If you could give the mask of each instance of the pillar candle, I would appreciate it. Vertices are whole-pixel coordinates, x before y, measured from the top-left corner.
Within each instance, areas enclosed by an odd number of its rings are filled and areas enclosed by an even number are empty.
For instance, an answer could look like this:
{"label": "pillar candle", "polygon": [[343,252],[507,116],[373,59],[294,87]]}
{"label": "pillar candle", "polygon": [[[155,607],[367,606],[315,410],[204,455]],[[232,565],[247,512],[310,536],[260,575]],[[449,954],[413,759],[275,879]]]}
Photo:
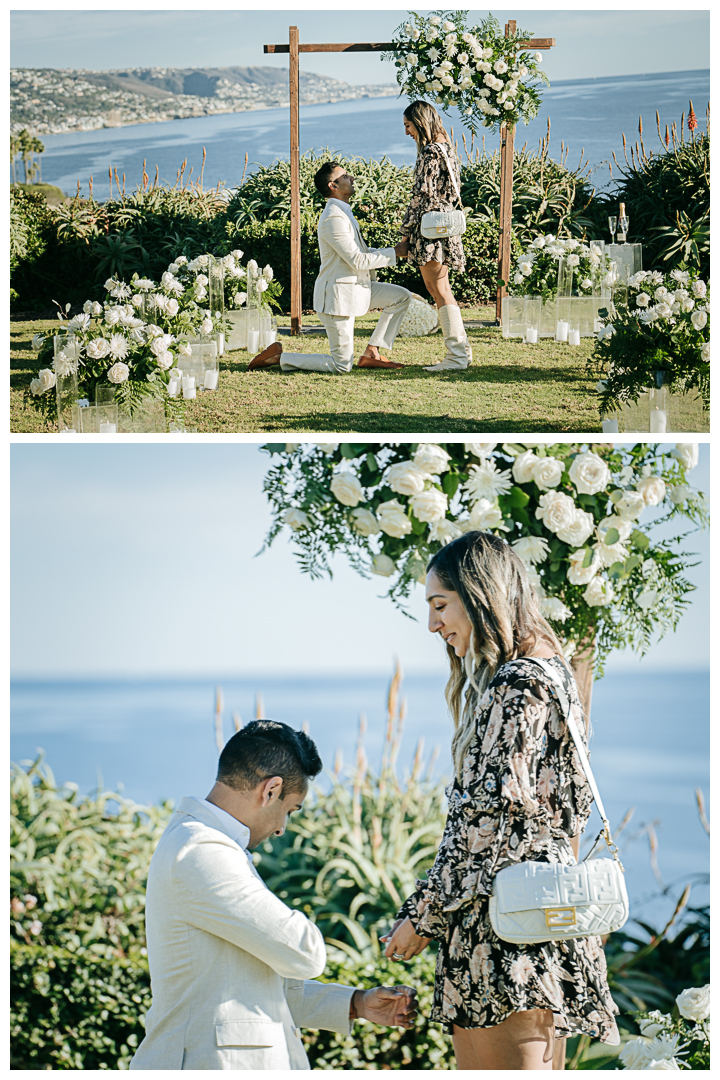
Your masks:
{"label": "pillar candle", "polygon": [[225,350],[225,337],[224,332],[220,331],[217,338],[218,355],[223,355]]}
{"label": "pillar candle", "polygon": [[617,419],[603,419],[602,424],[602,429],[603,433],[619,433],[618,423]]}
{"label": "pillar candle", "polygon": [[538,332],[537,328],[532,327],[528,327],[526,330],[526,343],[537,343],[538,337]]}
{"label": "pillar candle", "polygon": [[563,342],[568,340],[569,322],[560,319],[556,324],[556,340]]}
{"label": "pillar candle", "polygon": [[271,329],[262,332],[259,342],[259,348],[263,349],[274,343],[276,339],[276,333]]}
{"label": "pillar candle", "polygon": [[115,423],[108,422],[101,422],[99,429],[100,433],[116,433],[117,428]]}
{"label": "pillar candle", "polygon": [[650,410],[650,432],[657,433],[665,433],[667,430],[667,412],[658,408],[655,408]]}
{"label": "pillar candle", "polygon": [[218,382],[218,370],[210,369],[205,372],[204,379],[204,388],[213,390],[217,388]]}
{"label": "pillar candle", "polygon": [[571,329],[568,333],[568,340],[569,344],[576,345],[580,345],[580,331],[577,329]]}
{"label": "pillar candle", "polygon": [[259,351],[259,330],[247,330],[247,352],[254,354]]}
{"label": "pillar candle", "polygon": [[194,399],[196,396],[195,380],[194,376],[184,376],[182,380],[183,398],[186,399]]}
{"label": "pillar candle", "polygon": [[168,384],[168,395],[171,397],[177,397],[180,387],[180,380],[176,379],[171,379]]}

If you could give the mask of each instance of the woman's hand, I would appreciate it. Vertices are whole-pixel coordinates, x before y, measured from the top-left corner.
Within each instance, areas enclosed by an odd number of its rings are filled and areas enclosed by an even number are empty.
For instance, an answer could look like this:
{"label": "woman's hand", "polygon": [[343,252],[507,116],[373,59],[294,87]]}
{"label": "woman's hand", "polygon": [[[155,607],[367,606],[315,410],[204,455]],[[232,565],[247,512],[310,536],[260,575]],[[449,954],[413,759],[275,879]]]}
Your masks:
{"label": "woman's hand", "polygon": [[432,939],[419,936],[415,931],[409,917],[395,923],[390,934],[380,938],[381,942],[386,943],[385,956],[391,959],[406,961],[421,953],[430,943]]}

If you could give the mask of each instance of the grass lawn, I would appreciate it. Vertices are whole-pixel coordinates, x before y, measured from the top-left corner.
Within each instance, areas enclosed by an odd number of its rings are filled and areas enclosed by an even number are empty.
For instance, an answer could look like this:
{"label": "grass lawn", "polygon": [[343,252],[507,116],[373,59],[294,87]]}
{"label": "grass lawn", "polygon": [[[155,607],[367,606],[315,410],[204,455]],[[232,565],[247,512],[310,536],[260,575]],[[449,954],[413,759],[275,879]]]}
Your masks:
{"label": "grass lawn", "polygon": [[[282,373],[279,368],[247,373],[250,354],[238,350],[222,357],[219,390],[205,393],[187,406],[186,425],[202,432],[343,432],[366,433],[420,432],[598,432],[601,428],[595,380],[586,374],[585,363],[592,351],[593,339],[583,339],[580,346],[566,346],[545,338],[536,346],[526,346],[517,339],[503,339],[499,328],[472,326],[467,330],[475,358],[469,370],[431,375],[421,368],[443,358],[444,350],[440,333],[424,338],[397,338],[391,357],[405,365],[401,371],[356,369],[344,376],[315,373]],[[11,432],[53,431],[22,399],[23,391],[40,367],[30,345],[33,334],[58,326],[47,320],[11,322]],[[280,338],[286,351],[329,352],[325,333]],[[376,312],[356,321],[355,357],[361,356],[378,317]],[[493,308],[463,308],[466,323],[492,319]],[[303,326],[320,325],[315,316],[303,317]],[[289,326],[289,318],[279,318],[279,326]]]}

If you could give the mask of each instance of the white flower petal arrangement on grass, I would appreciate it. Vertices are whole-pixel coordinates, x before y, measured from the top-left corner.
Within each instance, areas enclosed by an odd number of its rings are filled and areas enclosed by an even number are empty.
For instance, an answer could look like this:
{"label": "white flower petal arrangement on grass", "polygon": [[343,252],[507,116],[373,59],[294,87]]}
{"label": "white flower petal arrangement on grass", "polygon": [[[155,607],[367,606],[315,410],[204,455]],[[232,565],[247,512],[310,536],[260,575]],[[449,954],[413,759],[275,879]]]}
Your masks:
{"label": "white flower petal arrangement on grass", "polygon": [[404,96],[431,101],[442,110],[459,107],[464,123],[474,135],[480,127],[498,130],[503,123],[514,126],[521,120],[527,123],[538,114],[542,99],[540,89],[542,83],[549,84],[547,77],[539,68],[543,55],[520,49],[520,43],[532,37],[531,31],[520,30],[506,39],[497,20],[491,15],[475,26],[467,25],[468,10],[434,11],[426,17],[410,12],[408,20],[398,27],[392,39],[397,48],[382,57],[395,65],[397,81]]}
{"label": "white flower petal arrangement on grass", "polygon": [[[84,303],[83,311],[58,327],[80,348],[70,361],[62,349],[55,358],[52,334],[34,340],[33,348],[49,365],[31,382],[26,399],[50,421],[57,418],[55,388],[56,376],[65,377],[77,371],[79,397],[94,402],[97,386],[104,383],[115,387],[117,403],[131,411],[148,396],[165,396],[172,369],[182,357],[190,354],[189,342],[203,335],[207,338],[226,328],[221,310],[211,311],[207,270],[212,256],[202,253],[191,261],[184,255],[177,256],[157,282],[134,274],[129,284],[111,276],[104,285],[107,296],[104,302],[89,300]],[[237,282],[246,278],[247,272],[240,263],[243,252],[236,250],[218,260],[223,267],[223,287],[225,302],[234,303],[237,293]],[[273,279],[273,269],[269,266],[259,273],[272,300],[281,289]],[[171,406],[176,413],[182,406],[179,402]]]}
{"label": "white flower petal arrangement on grass", "polygon": [[655,372],[662,372],[664,382],[672,392],[694,389],[700,391],[707,408],[710,388],[710,304],[709,287],[695,269],[683,270],[675,269],[666,275],[658,271],[640,271],[628,279],[627,302],[614,301],[607,309],[589,366],[594,375],[601,375],[602,413],[610,412],[624,402],[634,400],[649,387],[656,385]]}
{"label": "white flower petal arrangement on grass", "polygon": [[593,638],[599,669],[612,648],[629,646],[644,652],[654,637],[675,627],[692,587],[682,573],[693,557],[678,553],[670,542],[650,538],[657,523],[681,516],[701,527],[708,521],[705,499],[689,483],[689,473],[697,463],[697,446],[685,443],[662,453],[655,444],[615,447],[611,445],[455,443],[431,444],[394,443],[332,444],[333,450],[317,444],[269,444],[264,447],[274,457],[264,485],[275,518],[267,540],[269,544],[289,524],[303,569],[316,576],[330,572],[329,558],[342,552],[360,573],[382,575],[390,580],[389,597],[400,606],[419,580],[432,553],[473,528],[503,536],[525,563],[546,617],[553,622],[570,650]]}
{"label": "white flower petal arrangement on grass", "polygon": [[695,1070],[709,1070],[710,1064],[710,983],[702,987],[693,987],[682,991],[676,998],[677,1018],[657,1010],[636,1012],[632,1015],[642,1034],[626,1043],[619,1055],[623,1069],[645,1071],[690,1069]]}
{"label": "white flower petal arrangement on grass", "polygon": [[400,335],[409,336],[423,336],[431,333],[438,328],[439,323],[436,309],[423,299],[414,294],[399,331]]}

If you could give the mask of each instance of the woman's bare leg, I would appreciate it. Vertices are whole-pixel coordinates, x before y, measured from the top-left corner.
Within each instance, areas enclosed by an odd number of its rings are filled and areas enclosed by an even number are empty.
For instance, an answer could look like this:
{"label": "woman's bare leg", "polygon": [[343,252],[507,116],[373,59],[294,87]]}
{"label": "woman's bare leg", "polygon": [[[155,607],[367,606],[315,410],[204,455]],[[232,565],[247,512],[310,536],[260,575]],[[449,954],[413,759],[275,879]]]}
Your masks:
{"label": "woman's bare leg", "polygon": [[435,301],[438,309],[446,305],[457,305],[449,281],[448,269],[444,264],[434,261],[430,261],[419,268],[426,288]]}
{"label": "woman's bare leg", "polygon": [[453,1043],[458,1070],[551,1070],[553,1066],[554,1036],[554,1020],[551,1010],[532,1009],[527,1011],[512,1013],[505,1021],[492,1027],[465,1029],[453,1026]]}

